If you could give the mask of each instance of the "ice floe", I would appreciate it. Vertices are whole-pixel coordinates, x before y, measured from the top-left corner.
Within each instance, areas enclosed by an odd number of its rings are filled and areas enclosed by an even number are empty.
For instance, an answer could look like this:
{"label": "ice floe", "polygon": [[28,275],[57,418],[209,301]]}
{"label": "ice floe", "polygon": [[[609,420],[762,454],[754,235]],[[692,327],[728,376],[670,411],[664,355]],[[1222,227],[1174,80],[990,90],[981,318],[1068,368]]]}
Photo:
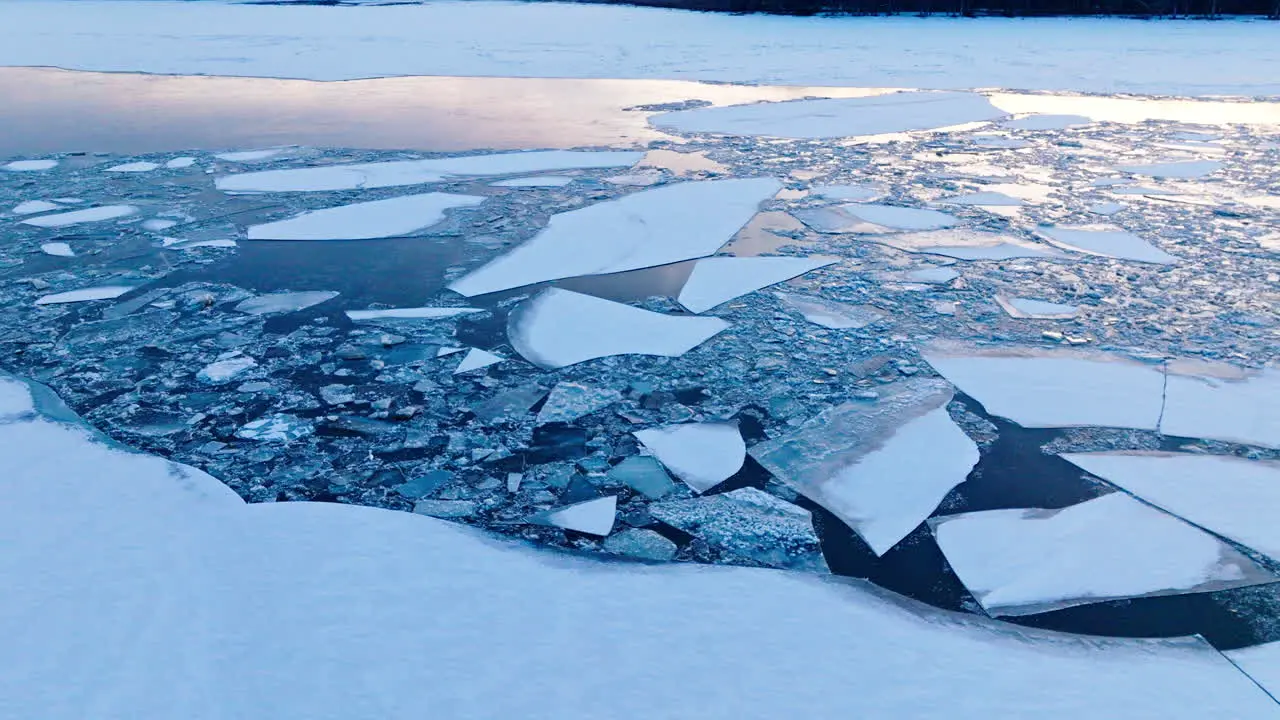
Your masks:
{"label": "ice floe", "polygon": [[1268,509],[1280,508],[1280,464],[1234,457],[1162,452],[1063,453],[1063,458],[1079,467],[1172,514],[1275,559],[1280,561],[1280,525]]}
{"label": "ice floe", "polygon": [[104,169],[104,172],[127,173],[149,172],[157,169],[161,167],[159,163],[144,161],[138,161],[114,166]]}
{"label": "ice floe", "polygon": [[648,456],[632,456],[624,459],[608,471],[607,476],[610,482],[622,484],[650,499],[660,499],[668,494],[676,487],[666,471],[656,458]]}
{"label": "ice floe", "polygon": [[605,274],[650,267],[712,255],[752,218],[761,202],[772,196],[782,186],[774,179],[756,178],[680,183],[644,191],[553,216],[545,229],[523,244],[449,285],[450,289],[469,297],[551,280],[584,275]]}
{"label": "ice floe", "polygon": [[276,148],[218,153],[213,156],[220,160],[243,163],[252,162],[256,162],[271,159],[281,154],[289,148],[280,147]]}
{"label": "ice floe", "polygon": [[202,382],[215,385],[228,383],[240,377],[245,373],[257,366],[257,362],[251,357],[245,356],[237,356],[216,361],[202,368],[197,374],[197,378]]}
{"label": "ice floe", "polygon": [[62,257],[75,257],[74,251],[68,243],[62,242],[51,242],[41,244],[40,248],[42,252],[48,255]]}
{"label": "ice floe", "polygon": [[288,443],[313,434],[314,428],[311,423],[295,416],[286,414],[275,414],[251,421],[242,426],[235,434],[239,438],[266,443]]}
{"label": "ice floe", "polygon": [[164,164],[165,169],[185,169],[194,166],[196,162],[196,158],[192,157],[179,157],[168,160]]}
{"label": "ice floe", "polygon": [[565,529],[600,536],[608,536],[615,522],[617,502],[617,496],[608,496],[573,504],[559,509],[547,511],[530,518],[531,523],[551,525]]}
{"label": "ice floe", "polygon": [[1023,200],[1000,192],[975,192],[941,199],[937,202],[945,204],[976,206],[988,206],[999,207],[1020,206],[1024,204]]}
{"label": "ice floe", "polygon": [[1091,124],[1094,122],[1091,118],[1079,115],[1047,114],[1033,114],[1024,117],[1008,120],[1002,123],[1001,126],[1008,129],[1040,131],[1047,130],[1059,130]]}
{"label": "ice floe", "polygon": [[25,201],[13,207],[11,212],[20,215],[48,212],[60,209],[61,206],[55,203],[46,201],[36,200],[34,201]]}
{"label": "ice floe", "polygon": [[537,423],[542,424],[553,422],[571,422],[581,417],[598,411],[622,399],[622,395],[620,391],[604,387],[595,387],[573,382],[562,382],[553,387],[537,416]]}
{"label": "ice floe", "polygon": [[853,184],[844,184],[840,185],[826,185],[814,186],[810,190],[814,196],[833,200],[839,200],[855,202],[868,202],[882,197],[885,193],[883,189],[873,186]]}
{"label": "ice floe", "polygon": [[1119,166],[1115,169],[1128,173],[1158,178],[1172,178],[1185,179],[1200,178],[1220,170],[1223,166],[1221,162],[1213,161],[1176,161],[1150,164]]}
{"label": "ice floe", "polygon": [[1179,519],[1118,492],[1058,510],[1020,509],[981,511],[931,520],[937,541],[953,570],[986,611],[995,615],[1024,615],[1115,599],[1209,591],[1271,582],[1277,578],[1226,544]]}
{"label": "ice floe", "polygon": [[109,285],[85,288],[42,296],[35,301],[36,305],[60,304],[99,300],[116,298],[134,289],[135,286]]}
{"label": "ice floe", "polygon": [[964,480],[979,458],[978,447],[951,419],[946,408],[952,397],[951,385],[939,380],[914,379],[881,388],[879,399],[873,402],[855,401],[833,407],[787,435],[755,444],[750,455],[779,479],[832,512],[854,530],[878,556],[884,554],[928,518],[949,491]]}
{"label": "ice floe", "polygon": [[1112,202],[1100,202],[1092,204],[1089,208],[1089,212],[1100,215],[1109,216],[1119,212],[1125,208],[1123,204]]}
{"label": "ice floe", "polygon": [[[470,348],[467,353],[453,371],[453,375],[461,374],[485,368],[503,361],[505,358],[490,352],[476,348]],[[451,353],[441,353],[446,355]]]}
{"label": "ice floe", "polygon": [[234,307],[236,311],[252,315],[263,315],[295,312],[327,301],[337,297],[339,293],[334,291],[298,291],[271,293],[243,300]]}
{"label": "ice floe", "polygon": [[453,318],[462,315],[482,312],[480,308],[458,307],[415,307],[411,308],[399,308],[364,310],[349,310],[344,313],[353,322],[392,322],[401,321],[410,322]]}
{"label": "ice floe", "polygon": [[966,261],[983,260],[1001,260],[1028,257],[1037,258],[1062,257],[1063,253],[1050,246],[1033,243],[1012,235],[959,229],[883,235],[873,238],[875,242],[909,252],[940,255]]}
{"label": "ice floe", "polygon": [[699,498],[655,503],[648,508],[654,517],[671,526],[697,537],[716,550],[725,561],[813,572],[826,573],[828,568],[813,527],[811,512],[756,489],[748,487],[721,494]]}
{"label": "ice floe", "polygon": [[678,424],[634,432],[636,439],[673,474],[696,492],[705,492],[737,473],[745,461],[746,447],[736,424],[707,422]]}
{"label": "ice floe", "polygon": [[673,559],[678,549],[675,543],[653,530],[632,528],[613,534],[606,539],[602,546],[605,552],[616,555],[657,562],[665,562]]}
{"label": "ice floe", "polygon": [[1009,419],[1025,427],[1101,426],[1156,430],[1163,404],[1164,374],[1159,367],[1103,354],[1069,350],[1038,350],[1018,348],[997,348],[983,349],[936,345],[923,351],[922,356],[934,369],[963,392],[981,403],[988,413]]}
{"label": "ice floe", "polygon": [[786,305],[798,312],[809,322],[831,329],[860,329],[885,318],[884,313],[874,307],[866,305],[852,305],[833,301],[817,296],[792,293],[775,293],[776,297]]}
{"label": "ice floe", "polygon": [[288,219],[252,226],[248,230],[248,238],[252,240],[272,240],[369,239],[406,235],[436,224],[445,218],[445,210],[475,206],[485,201],[483,197],[442,193],[426,193],[358,203],[305,212]]}
{"label": "ice floe", "polygon": [[631,354],[676,357],[685,353],[728,327],[728,323],[717,318],[667,315],[557,288],[549,288],[518,306],[508,317],[508,337],[513,348],[527,360],[544,369],[554,369],[606,356]]}
{"label": "ice floe", "polygon": [[563,187],[573,182],[575,178],[570,176],[544,175],[510,179],[493,182],[490,186],[499,187],[530,188]]}
{"label": "ice floe", "polygon": [[129,205],[108,205],[63,213],[41,216],[21,221],[23,224],[46,228],[63,227],[86,222],[97,222],[129,216],[137,212],[137,208]]}
{"label": "ice floe", "polygon": [[838,262],[836,258],[812,257],[732,257],[720,257],[708,258],[697,261],[678,297],[679,303],[691,312],[702,313],[734,298]]}
{"label": "ice floe", "polygon": [[478,155],[432,159],[377,162],[274,170],[228,175],[216,179],[216,188],[228,192],[300,192],[382,188],[438,182],[450,176],[478,176],[515,174],[545,171],[618,167],[631,166],[641,159],[643,153],[618,151],[612,152],[568,151],[555,150]]}
{"label": "ice floe", "polygon": [[1061,248],[1091,255],[1158,264],[1175,264],[1178,259],[1137,236],[1124,230],[1089,226],[1081,227],[1059,227],[1043,228],[1038,232],[1049,242]]}
{"label": "ice floe", "polygon": [[745,136],[764,136],[803,139],[831,138],[929,130],[1005,117],[1006,113],[995,107],[982,95],[960,92],[903,92],[864,97],[791,101],[701,108],[666,113],[649,118],[657,128],[693,133],[710,133]]}
{"label": "ice floe", "polygon": [[57,166],[59,162],[55,159],[40,159],[38,160],[28,160],[12,161],[0,166],[0,169],[15,172],[25,172],[49,170]]}
{"label": "ice floe", "polygon": [[953,226],[960,222],[954,216],[935,210],[878,204],[847,204],[829,207],[806,208],[793,213],[797,218],[816,231],[826,233],[863,233],[867,234],[890,233],[905,230],[936,230]]}
{"label": "ice floe", "polygon": [[1217,439],[1280,449],[1280,369],[1244,372],[1219,366],[1184,366],[1174,362],[1170,367],[1165,395],[1166,399],[1160,429],[1167,435]]}
{"label": "ice floe", "polygon": [[1076,316],[1079,312],[1079,306],[1051,302],[1042,300],[1001,295],[996,295],[995,299],[1004,311],[1012,317],[1027,319],[1068,319]]}

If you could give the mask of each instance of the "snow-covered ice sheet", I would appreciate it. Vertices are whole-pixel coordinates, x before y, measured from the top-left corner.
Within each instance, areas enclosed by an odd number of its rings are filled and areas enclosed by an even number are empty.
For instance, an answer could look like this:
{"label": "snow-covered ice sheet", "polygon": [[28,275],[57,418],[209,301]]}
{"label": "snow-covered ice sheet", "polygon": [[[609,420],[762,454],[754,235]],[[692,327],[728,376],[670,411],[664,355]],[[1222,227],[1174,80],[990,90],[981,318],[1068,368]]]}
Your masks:
{"label": "snow-covered ice sheet", "polygon": [[202,382],[214,385],[225,384],[240,377],[245,373],[257,366],[257,362],[252,358],[247,356],[237,356],[216,361],[204,367],[196,373],[196,378]]}
{"label": "snow-covered ice sheet", "polygon": [[1119,229],[1090,227],[1053,227],[1041,229],[1040,233],[1047,241],[1064,249],[1092,255],[1157,264],[1173,264],[1179,260],[1134,234]]}
{"label": "snow-covered ice sheet", "polygon": [[1079,306],[1027,298],[996,295],[995,300],[1007,314],[1014,318],[1051,319],[1066,319],[1074,317],[1079,313]]}
{"label": "snow-covered ice sheet", "polygon": [[252,240],[370,239],[406,235],[436,224],[445,218],[445,210],[475,206],[485,201],[483,197],[442,193],[425,193],[351,204],[305,212],[288,219],[249,227],[247,237]]}
{"label": "snow-covered ice sheet", "polygon": [[344,313],[353,322],[390,322],[403,321],[407,322],[453,318],[462,315],[482,312],[480,308],[458,307],[414,307],[365,310],[349,310]]}
{"label": "snow-covered ice sheet", "polygon": [[337,297],[339,293],[335,291],[297,291],[271,293],[243,300],[235,306],[236,311],[252,315],[260,315],[295,312],[327,301]]}
{"label": "snow-covered ice sheet", "polygon": [[[246,504],[204,472],[95,442],[82,430],[39,419],[0,424],[0,576],[7,578],[0,609],[0,704],[6,717],[63,720],[109,717],[148,720],[277,717],[322,720],[438,714],[443,717],[577,718],[607,711],[615,717],[697,717],[712,720],[776,719],[800,712],[812,717],[892,717],[904,720],[1004,716],[1012,706],[1051,720],[1091,717],[1159,717],[1163,720],[1275,718],[1276,704],[1200,639],[1128,640],[1074,637],[945,613],[894,598],[863,583],[744,568],[616,565],[542,553],[420,515],[331,503]],[[29,409],[29,397],[0,391],[0,412]],[[573,621],[573,632],[547,618],[548,609]],[[569,678],[581,692],[547,693]]]}
{"label": "snow-covered ice sheet", "polygon": [[881,388],[878,401],[854,401],[833,407],[787,435],[755,444],[750,455],[778,478],[833,513],[852,528],[879,555],[883,555],[924,521],[953,487],[963,482],[980,457],[977,446],[951,419],[946,408],[952,397],[952,387],[941,380],[914,379]]}
{"label": "snow-covered ice sheet", "polygon": [[570,176],[552,175],[543,175],[503,180],[494,182],[490,186],[499,187],[530,188],[562,187],[571,183],[575,178]]}
{"label": "snow-covered ice sheet", "polygon": [[637,439],[669,471],[699,493],[709,490],[738,472],[745,461],[746,448],[738,427],[733,424],[708,422],[679,424],[633,432]]}
{"label": "snow-covered ice sheet", "polygon": [[543,230],[528,241],[449,285],[450,289],[469,297],[551,280],[584,275],[605,274],[645,268],[712,255],[755,215],[760,203],[775,194],[782,185],[773,179],[752,178],[698,182],[686,182],[638,192],[621,198],[554,215]]}
{"label": "snow-covered ice sheet", "polygon": [[164,163],[164,167],[167,169],[185,169],[194,166],[196,162],[196,158],[192,157],[177,157],[169,160]]}
{"label": "snow-covered ice sheet", "polygon": [[55,203],[41,200],[35,200],[33,201],[25,201],[13,207],[11,212],[19,215],[32,214],[52,211],[60,209],[61,206]]}
{"label": "snow-covered ice sheet", "polygon": [[1275,698],[1280,698],[1280,642],[1271,642],[1260,645],[1228,651],[1224,653],[1227,658]]}
{"label": "snow-covered ice sheet", "polygon": [[137,212],[137,208],[129,205],[110,205],[91,208],[64,213],[40,216],[23,220],[21,224],[50,228],[63,227],[86,222],[97,222],[129,216]]}
{"label": "snow-covered ice sheet", "polygon": [[40,247],[42,252],[48,255],[62,257],[75,257],[74,251],[68,243],[61,242],[42,243]]}
{"label": "snow-covered ice sheet", "polygon": [[537,423],[542,424],[553,422],[569,422],[602,409],[622,399],[622,393],[615,389],[603,387],[594,387],[572,382],[562,382],[553,387],[537,416]]}
{"label": "snow-covered ice sheet", "polygon": [[940,199],[938,202],[945,204],[965,205],[974,206],[1011,207],[1020,206],[1024,204],[1021,199],[999,192],[988,192],[969,193]]}
{"label": "snow-covered ice sheet", "polygon": [[1100,477],[1144,500],[1190,522],[1280,561],[1280,527],[1272,510],[1280,507],[1280,464],[1234,457],[1179,453],[1130,452],[1126,453],[1072,453],[1061,456],[1084,470]]}
{"label": "snow-covered ice sheet", "polygon": [[691,312],[702,313],[734,298],[838,262],[838,259],[819,257],[717,257],[698,260],[678,297],[679,303]]}
{"label": "snow-covered ice sheet", "polygon": [[59,162],[55,159],[39,159],[35,160],[23,160],[11,161],[3,165],[0,165],[0,169],[13,172],[27,172],[48,170],[57,166]]}
{"label": "snow-covered ice sheet", "polygon": [[91,287],[42,296],[35,301],[36,305],[60,304],[99,300],[116,298],[132,290],[135,286],[108,285]]}
{"label": "snow-covered ice sheet", "polygon": [[1221,162],[1213,161],[1176,161],[1171,162],[1137,165],[1122,165],[1115,169],[1134,174],[1158,178],[1172,178],[1185,179],[1200,178],[1220,170],[1223,166]]}
{"label": "snow-covered ice sheet", "polygon": [[1108,355],[1081,351],[1010,348],[984,349],[937,345],[923,350],[922,356],[938,372],[963,392],[981,403],[988,413],[1009,419],[1025,427],[1101,426],[1155,430],[1161,414],[1165,376],[1159,367]]}
{"label": "snow-covered ice sheet", "polygon": [[649,122],[662,129],[693,133],[712,133],[742,136],[763,136],[804,139],[837,138],[933,129],[997,119],[1006,115],[983,96],[975,93],[903,92],[865,97],[807,100],[700,108],[671,112],[652,117]]}
{"label": "snow-covered ice sheet", "polygon": [[728,323],[718,318],[666,315],[595,297],[550,287],[511,311],[508,321],[508,337],[513,348],[527,360],[544,369],[553,369],[612,355],[636,354],[676,357],[685,353],[728,327]]}
{"label": "snow-covered ice sheet", "polygon": [[158,163],[147,161],[139,161],[135,162],[127,163],[105,168],[103,172],[126,173],[132,173],[149,172],[157,169],[162,166]]}
{"label": "snow-covered ice sheet", "polygon": [[1058,510],[1020,509],[982,511],[938,518],[931,521],[939,545],[955,573],[987,612],[996,615],[1024,615],[1114,599],[1200,592],[1272,582],[1277,578],[1225,543],[1179,519],[1118,492]]}
{"label": "snow-covered ice sheet", "polygon": [[882,197],[885,193],[884,189],[872,186],[853,184],[840,184],[838,185],[825,185],[815,186],[810,189],[812,195],[818,197],[834,200],[839,200],[855,202],[868,202]]}
{"label": "snow-covered ice sheet", "polygon": [[1184,371],[1175,363],[1169,373],[1161,431],[1168,435],[1209,438],[1275,448],[1280,448],[1280,371],[1274,368],[1261,371],[1243,372],[1236,370],[1224,374],[1222,366],[1192,367]]}

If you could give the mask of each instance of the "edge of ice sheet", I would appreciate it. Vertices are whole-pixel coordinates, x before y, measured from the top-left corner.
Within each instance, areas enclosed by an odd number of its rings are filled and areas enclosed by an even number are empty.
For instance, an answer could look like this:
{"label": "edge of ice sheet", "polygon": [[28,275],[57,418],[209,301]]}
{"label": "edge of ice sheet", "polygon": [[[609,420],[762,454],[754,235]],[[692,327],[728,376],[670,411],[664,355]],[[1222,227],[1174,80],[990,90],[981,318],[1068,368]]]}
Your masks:
{"label": "edge of ice sheet", "polygon": [[349,240],[372,239],[405,235],[433,226],[445,218],[445,210],[475,206],[484,202],[484,197],[444,193],[424,193],[349,204],[303,212],[286,219],[248,227],[247,236],[250,240]]}
{"label": "edge of ice sheet", "polygon": [[529,240],[450,284],[448,288],[468,297],[569,277],[612,273],[645,268],[712,255],[755,215],[761,202],[770,198],[781,188],[781,182],[770,178],[735,179],[677,183],[634,193],[552,216],[547,226]]}
{"label": "edge of ice sheet", "polygon": [[702,313],[735,298],[839,262],[839,258],[775,256],[755,256],[751,257],[715,257],[702,259],[696,262],[677,299],[680,304],[693,313]]}
{"label": "edge of ice sheet", "polygon": [[513,348],[528,361],[544,369],[554,369],[606,356],[635,354],[678,357],[729,327],[729,323],[714,317],[679,316],[666,315],[558,288],[549,288],[514,308],[508,319],[508,337]]}

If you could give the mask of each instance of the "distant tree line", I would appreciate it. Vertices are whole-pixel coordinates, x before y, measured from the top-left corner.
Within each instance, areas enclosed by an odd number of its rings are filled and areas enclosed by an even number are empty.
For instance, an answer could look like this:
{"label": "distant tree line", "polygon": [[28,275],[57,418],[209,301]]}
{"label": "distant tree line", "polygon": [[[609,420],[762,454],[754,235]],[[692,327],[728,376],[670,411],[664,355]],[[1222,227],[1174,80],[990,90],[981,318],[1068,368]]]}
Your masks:
{"label": "distant tree line", "polygon": [[[1216,18],[1241,15],[1262,16],[1280,20],[1280,0],[626,0],[625,4],[739,13],[764,13],[798,15],[812,15],[824,13],[852,15],[942,15],[971,17],[984,16],[1024,17],[1082,15],[1152,18]],[[615,3],[620,0],[585,0],[589,2]]]}

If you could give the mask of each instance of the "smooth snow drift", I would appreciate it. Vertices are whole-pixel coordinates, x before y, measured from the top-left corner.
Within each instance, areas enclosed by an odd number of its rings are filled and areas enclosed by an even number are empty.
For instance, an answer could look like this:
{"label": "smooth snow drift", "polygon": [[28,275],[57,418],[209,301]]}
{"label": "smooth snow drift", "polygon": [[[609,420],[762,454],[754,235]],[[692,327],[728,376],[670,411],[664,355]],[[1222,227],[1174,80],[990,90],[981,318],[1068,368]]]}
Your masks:
{"label": "smooth snow drift", "polygon": [[271,240],[370,239],[407,235],[436,224],[445,218],[445,210],[478,205],[484,201],[483,197],[442,193],[427,193],[352,204],[306,212],[284,220],[252,226],[248,229],[248,240]]}

